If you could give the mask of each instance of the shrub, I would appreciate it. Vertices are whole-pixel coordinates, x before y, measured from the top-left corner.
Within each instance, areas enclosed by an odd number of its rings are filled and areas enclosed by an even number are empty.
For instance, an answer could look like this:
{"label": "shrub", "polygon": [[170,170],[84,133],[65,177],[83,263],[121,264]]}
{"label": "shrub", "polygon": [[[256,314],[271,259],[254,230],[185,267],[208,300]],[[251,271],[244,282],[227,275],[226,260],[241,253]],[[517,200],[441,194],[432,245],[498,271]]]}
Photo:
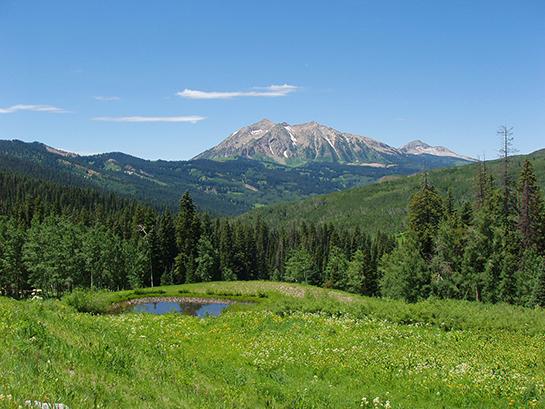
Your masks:
{"label": "shrub", "polygon": [[99,314],[104,313],[107,311],[110,304],[109,296],[109,292],[104,290],[96,291],[77,289],[64,296],[62,300],[66,304],[72,307],[78,311],[84,313]]}

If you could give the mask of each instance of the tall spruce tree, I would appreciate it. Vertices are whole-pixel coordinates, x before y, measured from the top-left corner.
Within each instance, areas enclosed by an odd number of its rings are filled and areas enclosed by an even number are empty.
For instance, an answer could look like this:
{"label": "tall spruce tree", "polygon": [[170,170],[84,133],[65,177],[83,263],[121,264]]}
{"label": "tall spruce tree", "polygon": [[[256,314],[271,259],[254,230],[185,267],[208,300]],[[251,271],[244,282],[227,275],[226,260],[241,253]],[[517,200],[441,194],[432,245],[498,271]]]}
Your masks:
{"label": "tall spruce tree", "polygon": [[333,246],[330,251],[327,263],[325,269],[325,279],[326,277],[325,286],[328,287],[342,289],[346,288],[346,273],[348,266],[348,261],[346,256],[340,247]]}
{"label": "tall spruce tree", "polygon": [[176,223],[176,237],[178,250],[178,254],[175,259],[175,269],[174,282],[178,283],[195,281],[193,276],[195,271],[195,259],[197,256],[197,245],[200,234],[200,222],[196,212],[196,208],[189,193],[185,192],[180,202],[180,209]]}
{"label": "tall spruce tree", "polygon": [[421,254],[426,260],[431,260],[434,253],[434,243],[438,227],[444,215],[443,201],[440,195],[436,192],[434,188],[428,181],[426,175],[421,189],[412,196],[409,203],[409,212],[408,217],[409,227],[409,231],[413,236]]}
{"label": "tall spruce tree", "polygon": [[380,290],[382,296],[397,299],[402,299],[409,302],[415,302],[420,299],[428,297],[430,289],[430,271],[428,263],[422,256],[420,250],[420,246],[411,235],[407,235],[399,237],[397,246],[391,253],[383,255],[379,265],[381,273]]}
{"label": "tall spruce tree", "polygon": [[522,242],[525,248],[534,247],[543,254],[545,251],[545,208],[542,194],[540,189],[530,160],[525,160],[523,166],[518,185],[519,199],[519,207],[517,227],[522,237]]}

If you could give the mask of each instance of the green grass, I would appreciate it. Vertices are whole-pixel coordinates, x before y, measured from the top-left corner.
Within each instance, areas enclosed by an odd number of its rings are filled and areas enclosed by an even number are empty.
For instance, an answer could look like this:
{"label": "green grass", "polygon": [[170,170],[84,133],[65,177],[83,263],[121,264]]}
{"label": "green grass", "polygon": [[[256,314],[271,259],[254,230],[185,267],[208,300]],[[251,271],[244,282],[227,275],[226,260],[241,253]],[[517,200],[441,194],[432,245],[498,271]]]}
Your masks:
{"label": "green grass", "polygon": [[[414,408],[545,408],[545,312],[502,305],[493,306],[451,301],[432,301],[410,305],[401,302],[367,298],[308,286],[268,282],[216,282],[113,293],[88,293],[79,301],[16,301],[0,297],[0,407],[16,408],[27,399],[66,403],[72,408],[347,408],[371,407]],[[103,309],[112,303],[150,294],[164,296],[228,297],[256,303],[233,305],[220,317],[202,319],[179,315],[158,316],[142,314],[98,315],[77,312],[69,303],[79,308],[94,301]]]}

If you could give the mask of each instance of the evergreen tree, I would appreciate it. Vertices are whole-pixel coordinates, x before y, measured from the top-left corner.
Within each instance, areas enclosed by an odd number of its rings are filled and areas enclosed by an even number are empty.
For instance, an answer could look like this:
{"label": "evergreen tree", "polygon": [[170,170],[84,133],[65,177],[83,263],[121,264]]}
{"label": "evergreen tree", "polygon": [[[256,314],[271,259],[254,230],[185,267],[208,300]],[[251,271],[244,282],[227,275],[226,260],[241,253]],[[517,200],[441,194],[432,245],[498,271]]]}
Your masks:
{"label": "evergreen tree", "polygon": [[500,279],[498,287],[498,300],[507,303],[515,303],[517,292],[515,274],[518,268],[520,254],[520,246],[517,234],[515,233],[509,233],[503,237],[501,253],[500,254],[500,263],[501,267],[500,274]]}
{"label": "evergreen tree", "polygon": [[176,227],[176,233],[177,245],[179,252],[175,259],[175,282],[178,283],[195,281],[193,276],[195,271],[195,259],[197,255],[197,245],[200,234],[200,222],[196,213],[196,209],[192,199],[187,191],[183,196],[180,202],[180,209],[177,220]]}
{"label": "evergreen tree", "polygon": [[447,217],[439,225],[435,242],[435,254],[432,259],[430,265],[432,273],[431,282],[431,293],[442,298],[458,298],[463,291],[460,287],[462,287],[462,268],[464,253],[466,232],[465,227],[456,213],[452,210]]}
{"label": "evergreen tree", "polygon": [[543,201],[543,197],[537,182],[533,167],[529,160],[525,160],[519,180],[519,213],[517,225],[521,235],[523,244],[525,248],[534,247],[543,254],[545,250],[545,209]]}
{"label": "evergreen tree", "polygon": [[486,280],[486,269],[488,262],[493,250],[492,245],[494,238],[493,228],[490,213],[486,211],[479,211],[475,223],[468,229],[466,243],[463,250],[463,257],[461,270],[462,274],[460,286],[460,294],[461,298],[478,301],[482,301],[482,295]]}
{"label": "evergreen tree", "polygon": [[354,254],[348,265],[346,273],[346,285],[345,289],[350,292],[368,295],[371,295],[376,284],[374,282],[375,277],[373,277],[370,258],[368,253],[358,249]]}
{"label": "evergreen tree", "polygon": [[409,232],[413,235],[415,242],[418,246],[420,253],[426,260],[430,260],[434,252],[434,242],[439,224],[443,217],[444,212],[442,198],[428,182],[426,177],[421,189],[411,197],[409,204],[409,215],[408,213]]}
{"label": "evergreen tree", "polygon": [[392,252],[383,256],[379,266],[382,277],[380,283],[381,294],[385,297],[397,299],[402,299],[409,302],[415,302],[423,298],[427,298],[430,292],[430,273],[428,265],[425,259],[421,256],[418,243],[410,236],[400,238],[398,245]]}
{"label": "evergreen tree", "polygon": [[544,269],[545,269],[545,261],[543,257],[539,255],[534,248],[530,247],[525,250],[522,256],[519,268],[515,275],[517,292],[516,297],[516,303],[525,306],[530,307],[536,305],[538,297],[536,297],[540,290],[540,279]]}
{"label": "evergreen tree", "polygon": [[254,231],[255,255],[257,275],[257,278],[262,279],[268,278],[269,265],[268,260],[268,252],[270,244],[268,238],[269,234],[266,225],[262,221],[260,217],[258,217],[255,224]]}
{"label": "evergreen tree", "polygon": [[220,230],[219,235],[219,247],[220,269],[222,273],[223,279],[229,281],[233,279],[234,275],[234,262],[233,235],[231,226],[228,222],[224,221],[219,226]]}
{"label": "evergreen tree", "polygon": [[348,261],[343,251],[339,247],[333,246],[330,251],[327,263],[325,269],[325,274],[326,280],[324,284],[326,287],[333,288],[343,289],[346,285],[346,273],[348,266]]}
{"label": "evergreen tree", "polygon": [[203,235],[198,241],[197,257],[195,261],[196,266],[195,277],[194,275],[195,280],[205,282],[219,279],[219,258],[217,252],[214,248],[209,238]]}
{"label": "evergreen tree", "polygon": [[534,286],[533,297],[533,304],[541,307],[545,307],[545,261],[543,258],[541,261],[541,268],[537,269],[536,274],[537,278]]}

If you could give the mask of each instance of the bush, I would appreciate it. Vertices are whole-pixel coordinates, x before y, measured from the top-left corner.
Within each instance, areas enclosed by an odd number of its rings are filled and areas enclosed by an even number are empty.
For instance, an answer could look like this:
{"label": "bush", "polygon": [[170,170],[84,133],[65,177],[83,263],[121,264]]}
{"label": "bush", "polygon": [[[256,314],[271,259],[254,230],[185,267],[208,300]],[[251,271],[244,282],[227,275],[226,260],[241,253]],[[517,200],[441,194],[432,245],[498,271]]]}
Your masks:
{"label": "bush", "polygon": [[69,294],[65,295],[62,300],[66,304],[72,307],[78,311],[84,313],[99,314],[107,312],[110,304],[109,295],[111,294],[107,291],[102,290],[98,291],[85,290],[81,289],[76,289]]}

